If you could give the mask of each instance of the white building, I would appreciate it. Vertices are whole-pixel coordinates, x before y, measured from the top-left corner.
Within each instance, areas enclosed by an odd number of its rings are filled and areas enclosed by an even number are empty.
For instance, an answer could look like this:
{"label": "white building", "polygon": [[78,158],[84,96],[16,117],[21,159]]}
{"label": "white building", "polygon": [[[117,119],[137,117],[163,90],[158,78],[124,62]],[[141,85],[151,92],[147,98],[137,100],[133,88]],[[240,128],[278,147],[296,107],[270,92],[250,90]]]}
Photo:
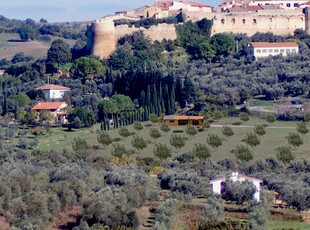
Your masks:
{"label": "white building", "polygon": [[285,56],[297,54],[299,52],[299,48],[297,43],[295,42],[273,42],[275,43],[267,42],[252,42],[248,44],[248,51],[249,55],[254,56],[257,60],[257,58],[261,58],[271,56],[281,55]]}
{"label": "white building", "polygon": [[299,5],[303,4],[309,1],[310,0],[254,0],[249,4],[258,5],[263,5],[261,6],[268,5],[277,5],[284,9],[295,9],[299,7]]}
{"label": "white building", "polygon": [[[255,178],[242,175],[238,175],[240,174],[237,172],[233,172],[231,176],[228,178],[235,182],[237,181],[242,182],[246,180],[252,182],[255,188],[254,199],[259,202],[260,201],[262,186],[262,180]],[[221,195],[223,192],[225,188],[225,185],[226,177],[222,177],[210,181],[211,188],[214,193],[217,194]]]}
{"label": "white building", "polygon": [[48,84],[40,87],[37,87],[36,90],[42,90],[44,95],[45,99],[49,101],[50,100],[54,100],[63,99],[64,95],[66,91],[70,91],[70,88],[62,86],[52,84]]}

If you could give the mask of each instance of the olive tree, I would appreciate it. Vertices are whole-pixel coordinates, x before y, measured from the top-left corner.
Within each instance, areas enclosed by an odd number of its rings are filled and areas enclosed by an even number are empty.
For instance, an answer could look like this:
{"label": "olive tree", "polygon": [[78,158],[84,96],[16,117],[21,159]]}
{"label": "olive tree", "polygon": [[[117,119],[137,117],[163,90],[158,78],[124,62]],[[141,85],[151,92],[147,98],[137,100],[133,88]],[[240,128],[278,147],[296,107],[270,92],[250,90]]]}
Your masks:
{"label": "olive tree", "polygon": [[191,125],[187,125],[185,129],[185,132],[192,137],[193,136],[197,134],[197,129],[193,126]]}
{"label": "olive tree", "polygon": [[171,155],[171,150],[169,149],[167,145],[160,143],[156,143],[154,148],[153,151],[154,156],[160,159],[160,160],[164,160],[170,157],[171,157],[172,153]]}
{"label": "olive tree", "polygon": [[252,147],[252,148],[255,147],[260,144],[260,141],[258,137],[255,133],[246,133],[246,135],[244,139],[243,140],[246,144]]}
{"label": "olive tree", "polygon": [[290,146],[280,146],[282,147],[278,147],[275,151],[277,152],[277,156],[276,154],[278,160],[286,164],[290,162],[295,158],[294,154],[293,154]]}
{"label": "olive tree", "polygon": [[247,162],[253,159],[253,156],[251,151],[247,146],[241,145],[237,145],[235,149],[233,151],[237,159],[241,160],[243,162]]}
{"label": "olive tree", "polygon": [[239,114],[239,117],[241,121],[245,122],[249,121],[249,117],[247,113],[245,113],[243,112]]}
{"label": "olive tree", "polygon": [[220,219],[224,217],[224,211],[223,202],[221,198],[215,197],[209,197],[207,200],[206,204],[204,205],[203,212],[205,220],[209,221],[210,220],[216,220]]}
{"label": "olive tree", "polygon": [[229,126],[223,126],[222,130],[222,134],[228,138],[234,135],[234,133],[231,127]]}
{"label": "olive tree", "polygon": [[112,143],[112,140],[108,133],[104,132],[100,132],[97,137],[97,139],[98,143],[103,144],[101,145],[106,146]]}
{"label": "olive tree", "polygon": [[133,147],[137,149],[139,151],[140,151],[145,148],[147,147],[147,143],[142,137],[138,136],[133,136],[133,138],[131,142]]}
{"label": "olive tree", "polygon": [[179,135],[175,134],[172,134],[170,140],[170,144],[174,147],[175,147],[177,151],[184,146],[185,146],[185,142],[183,138]]}
{"label": "olive tree", "polygon": [[149,133],[149,134],[153,139],[157,139],[161,137],[161,135],[158,129],[156,128],[150,128]]}
{"label": "olive tree", "polygon": [[207,146],[201,143],[196,143],[194,144],[193,153],[194,155],[201,160],[204,160],[210,157],[211,157],[211,152]]}
{"label": "olive tree", "polygon": [[309,131],[309,130],[306,125],[305,123],[300,123],[298,124],[297,125],[297,132],[303,135],[307,134]]}
{"label": "olive tree", "polygon": [[298,147],[303,144],[303,140],[299,134],[298,133],[290,132],[288,136],[286,137],[288,141],[289,144],[296,148],[297,147]]}
{"label": "olive tree", "polygon": [[207,141],[208,145],[212,147],[213,149],[217,148],[222,145],[223,140],[216,134],[210,133],[212,134],[208,134]]}
{"label": "olive tree", "polygon": [[262,136],[266,134],[266,131],[263,125],[255,125],[254,130],[254,131],[257,135]]}

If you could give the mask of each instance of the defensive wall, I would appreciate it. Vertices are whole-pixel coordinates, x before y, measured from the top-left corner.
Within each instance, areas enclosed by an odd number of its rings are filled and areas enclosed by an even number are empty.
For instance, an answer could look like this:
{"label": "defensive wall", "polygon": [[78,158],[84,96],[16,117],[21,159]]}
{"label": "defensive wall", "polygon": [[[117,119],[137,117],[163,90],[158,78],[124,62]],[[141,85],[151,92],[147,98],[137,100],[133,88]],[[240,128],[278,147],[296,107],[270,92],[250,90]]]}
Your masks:
{"label": "defensive wall", "polygon": [[[304,10],[272,11],[251,12],[233,13],[211,13],[197,14],[195,13],[187,14],[187,20],[197,21],[203,18],[211,19],[213,20],[212,35],[216,33],[245,33],[249,36],[253,35],[257,32],[271,32],[277,35],[292,35],[296,29],[304,29],[309,35],[310,31],[309,8],[305,8]],[[117,16],[113,16],[105,17],[95,21],[88,27],[87,34],[87,48],[92,55],[98,56],[101,58],[107,58],[116,48],[117,43],[120,38],[127,34],[131,34],[142,30],[146,37],[148,37],[153,41],[158,40],[169,39],[173,40],[177,38],[176,28],[174,24],[167,24],[165,23],[152,26],[148,29],[141,27],[137,28],[133,26],[123,25],[114,26],[114,20],[124,18],[124,16]]]}

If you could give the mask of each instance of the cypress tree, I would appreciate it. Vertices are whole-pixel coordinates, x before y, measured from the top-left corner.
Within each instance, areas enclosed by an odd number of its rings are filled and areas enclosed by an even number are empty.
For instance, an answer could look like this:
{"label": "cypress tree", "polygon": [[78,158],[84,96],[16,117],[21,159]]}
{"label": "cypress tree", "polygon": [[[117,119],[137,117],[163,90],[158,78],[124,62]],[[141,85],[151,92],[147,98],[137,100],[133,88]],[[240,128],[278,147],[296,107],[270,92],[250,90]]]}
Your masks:
{"label": "cypress tree", "polygon": [[148,85],[146,99],[146,106],[149,110],[150,109],[151,103],[151,92],[150,85]]}
{"label": "cypress tree", "polygon": [[143,107],[145,106],[146,102],[146,97],[145,92],[143,89],[140,93],[139,105]]}
{"label": "cypress tree", "polygon": [[176,98],[175,91],[175,86],[172,86],[170,99],[171,113],[169,114],[173,114],[175,111],[176,110],[175,105]]}

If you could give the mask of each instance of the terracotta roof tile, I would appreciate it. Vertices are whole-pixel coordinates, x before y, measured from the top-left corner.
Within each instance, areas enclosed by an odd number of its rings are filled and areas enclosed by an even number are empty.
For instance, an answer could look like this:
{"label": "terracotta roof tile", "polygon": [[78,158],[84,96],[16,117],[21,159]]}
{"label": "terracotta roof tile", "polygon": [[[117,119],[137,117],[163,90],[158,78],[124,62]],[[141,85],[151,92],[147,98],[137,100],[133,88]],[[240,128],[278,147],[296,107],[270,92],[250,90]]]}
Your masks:
{"label": "terracotta roof tile", "polygon": [[32,106],[32,110],[55,110],[59,109],[63,104],[67,105],[66,104],[65,102],[40,102],[37,104],[33,107]]}
{"label": "terracotta roof tile", "polygon": [[249,44],[252,44],[254,48],[267,48],[272,47],[270,48],[277,47],[298,47],[298,44],[295,42],[273,42],[275,43],[269,42],[252,42]]}
{"label": "terracotta roof tile", "polygon": [[37,90],[70,90],[70,88],[58,85],[52,84],[49,84],[45,85],[35,88]]}

